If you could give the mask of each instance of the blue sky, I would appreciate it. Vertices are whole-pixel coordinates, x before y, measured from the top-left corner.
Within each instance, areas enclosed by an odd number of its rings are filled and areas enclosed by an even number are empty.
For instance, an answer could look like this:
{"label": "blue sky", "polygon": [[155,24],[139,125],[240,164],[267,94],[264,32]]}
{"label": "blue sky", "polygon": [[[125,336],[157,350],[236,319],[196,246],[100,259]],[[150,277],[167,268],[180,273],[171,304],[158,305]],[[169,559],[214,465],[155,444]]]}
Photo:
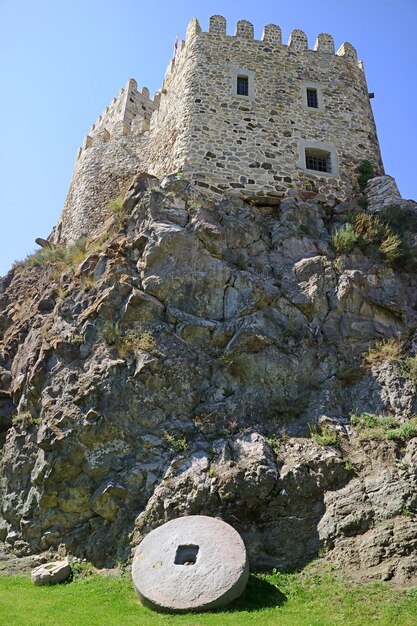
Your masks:
{"label": "blue sky", "polygon": [[90,126],[129,78],[136,78],[139,86],[147,86],[153,94],[159,87],[172,52],[175,35],[184,38],[187,23],[194,16],[198,18],[203,29],[207,31],[209,15],[220,13],[227,18],[227,34],[233,34],[237,19],[248,19],[255,25],[255,38],[260,38],[264,24],[275,23],[282,27],[284,44],[295,27],[307,32],[311,48],[318,33],[327,32],[333,35],[337,48],[345,40],[357,47],[359,58],[364,60],[369,89],[376,94],[372,102],[386,171],[396,178],[403,197],[417,199],[417,180],[414,149],[417,137],[417,44],[417,0],[362,0],[328,1],[294,0],[290,3],[276,0],[236,1],[179,0],[146,2],[130,0],[19,0],[0,0],[0,77],[2,88],[0,107],[2,130],[0,154],[0,275],[6,273],[14,260],[23,258],[37,247],[33,240],[39,236],[46,237],[58,219],[69,186],[76,152]]}

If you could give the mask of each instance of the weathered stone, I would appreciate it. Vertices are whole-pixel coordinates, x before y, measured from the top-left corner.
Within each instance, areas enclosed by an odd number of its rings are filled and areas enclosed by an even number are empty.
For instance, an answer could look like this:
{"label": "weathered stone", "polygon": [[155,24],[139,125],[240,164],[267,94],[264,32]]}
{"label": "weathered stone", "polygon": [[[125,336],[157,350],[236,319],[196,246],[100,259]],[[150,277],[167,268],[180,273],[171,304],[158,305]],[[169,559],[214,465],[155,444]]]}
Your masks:
{"label": "weathered stone", "polygon": [[40,565],[31,572],[31,577],[33,584],[37,585],[56,584],[64,581],[68,579],[71,573],[71,568],[67,560],[62,561],[52,562]]}
{"label": "weathered stone", "polygon": [[241,595],[245,588],[250,573],[244,543],[236,530],[221,520],[205,516],[199,515],[182,517],[164,524],[147,535],[135,551],[132,567],[132,575],[135,588],[142,603],[154,609],[172,612],[177,612],[211,610],[224,606]]}
{"label": "weathered stone", "polygon": [[[288,46],[279,45],[281,30],[273,25],[267,25],[262,40],[253,39],[253,25],[244,20],[239,20],[235,37],[225,37],[225,19],[214,15],[209,32],[203,32],[195,19],[190,23],[185,41],[180,42],[174,59],[169,63],[161,89],[152,100],[147,89],[138,90],[136,82],[131,78],[90,129],[78,154],[72,183],[60,221],[51,238],[56,242],[71,242],[97,228],[106,216],[106,205],[110,199],[124,195],[132,177],[137,175],[125,196],[124,209],[131,211],[145,190],[158,185],[159,181],[144,171],[163,179],[162,190],[187,196],[190,182],[217,196],[230,190],[254,205],[275,206],[289,192],[299,189],[301,199],[319,198],[329,207],[358,191],[357,168],[364,159],[372,161],[377,176],[383,174],[381,157],[363,69],[358,63],[356,52],[349,43],[344,43],[335,55],[332,36],[321,33],[313,50],[309,50],[306,34],[297,29],[292,32]],[[313,158],[324,152],[325,172],[307,162],[308,150]],[[238,80],[247,80],[244,94],[238,93]],[[310,103],[307,94],[313,90],[316,102]],[[279,81],[279,96],[270,87]]]}
{"label": "weathered stone", "polygon": [[[360,564],[360,577],[385,576],[384,558],[393,581],[411,585],[416,578],[411,566],[416,550],[410,538],[411,526],[400,521],[417,508],[415,479],[416,451],[410,442],[362,441],[350,423],[349,414],[391,415],[412,434],[411,418],[417,411],[416,386],[401,364],[379,360],[364,369],[363,358],[373,341],[401,334],[404,354],[413,357],[417,340],[407,329],[417,325],[415,275],[392,268],[360,251],[336,258],[330,242],[334,216],[328,206],[329,194],[324,192],[320,202],[287,196],[278,207],[255,206],[225,194],[215,201],[188,181],[174,176],[158,189],[141,191],[139,200],[123,226],[113,216],[96,237],[97,251],[87,256],[75,273],[65,271],[58,281],[53,267],[17,267],[0,282],[0,388],[0,445],[2,449],[0,492],[0,535],[7,551],[21,555],[50,550],[49,560],[66,552],[107,567],[129,558],[130,549],[162,523],[187,515],[219,516],[237,529],[245,541],[253,568],[300,569],[326,548],[327,558],[349,569],[343,550],[356,561],[362,544],[368,556]],[[321,432],[341,447],[317,445]],[[389,556],[381,550],[387,534],[391,533]]]}

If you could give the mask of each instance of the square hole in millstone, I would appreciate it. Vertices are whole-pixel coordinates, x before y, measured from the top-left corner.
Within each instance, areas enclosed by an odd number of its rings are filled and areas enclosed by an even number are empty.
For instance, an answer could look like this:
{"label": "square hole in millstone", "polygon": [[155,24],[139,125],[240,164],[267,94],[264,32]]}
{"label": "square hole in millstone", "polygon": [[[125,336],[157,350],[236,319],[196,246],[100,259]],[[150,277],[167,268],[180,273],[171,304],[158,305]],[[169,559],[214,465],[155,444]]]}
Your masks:
{"label": "square hole in millstone", "polygon": [[174,564],[181,565],[193,565],[196,563],[197,555],[199,550],[199,546],[195,545],[179,545],[177,548],[175,557]]}

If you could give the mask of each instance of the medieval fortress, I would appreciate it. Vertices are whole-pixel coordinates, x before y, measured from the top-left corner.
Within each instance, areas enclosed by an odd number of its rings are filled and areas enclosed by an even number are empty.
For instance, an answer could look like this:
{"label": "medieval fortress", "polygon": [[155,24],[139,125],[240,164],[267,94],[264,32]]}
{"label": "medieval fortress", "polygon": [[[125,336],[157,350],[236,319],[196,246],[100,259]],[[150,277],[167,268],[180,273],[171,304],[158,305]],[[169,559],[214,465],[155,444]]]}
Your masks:
{"label": "medieval fortress", "polygon": [[[373,164],[377,176],[384,174],[379,145],[363,65],[351,43],[343,43],[336,53],[333,38],[327,34],[319,34],[313,48],[309,49],[306,34],[300,30],[292,31],[287,45],[282,44],[281,29],[272,23],[265,26],[261,40],[255,40],[253,25],[246,20],[238,21],[234,37],[226,34],[226,20],[220,15],[210,17],[209,32],[203,32],[196,18],[188,24],[185,41],[180,42],[174,59],[169,62],[162,87],[151,100],[146,86],[138,91],[136,81],[131,79],[92,126],[79,151],[69,192],[60,220],[51,237],[55,243],[70,243],[93,230],[103,221],[108,201],[124,193],[135,174],[146,171],[158,177],[181,171],[187,179],[215,194],[232,193],[280,198],[293,189],[344,199],[358,192],[357,167],[365,159]],[[388,184],[390,193],[398,194],[392,178]]]}

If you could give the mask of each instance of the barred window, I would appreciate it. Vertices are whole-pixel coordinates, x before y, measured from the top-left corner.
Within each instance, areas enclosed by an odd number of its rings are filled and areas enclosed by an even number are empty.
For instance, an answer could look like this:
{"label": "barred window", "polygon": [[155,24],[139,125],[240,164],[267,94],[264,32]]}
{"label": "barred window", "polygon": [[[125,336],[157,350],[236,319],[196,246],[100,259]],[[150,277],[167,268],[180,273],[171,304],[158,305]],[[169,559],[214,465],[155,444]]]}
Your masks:
{"label": "barred window", "polygon": [[331,158],[330,153],[323,150],[309,148],[305,148],[305,157],[306,169],[311,170],[322,172],[330,173],[332,172],[331,163]]}
{"label": "barred window", "polygon": [[313,108],[318,108],[318,98],[317,89],[311,88],[307,88],[307,106]]}
{"label": "barred window", "polygon": [[236,91],[237,95],[241,95],[248,96],[249,92],[249,81],[248,76],[237,75],[237,87]]}

